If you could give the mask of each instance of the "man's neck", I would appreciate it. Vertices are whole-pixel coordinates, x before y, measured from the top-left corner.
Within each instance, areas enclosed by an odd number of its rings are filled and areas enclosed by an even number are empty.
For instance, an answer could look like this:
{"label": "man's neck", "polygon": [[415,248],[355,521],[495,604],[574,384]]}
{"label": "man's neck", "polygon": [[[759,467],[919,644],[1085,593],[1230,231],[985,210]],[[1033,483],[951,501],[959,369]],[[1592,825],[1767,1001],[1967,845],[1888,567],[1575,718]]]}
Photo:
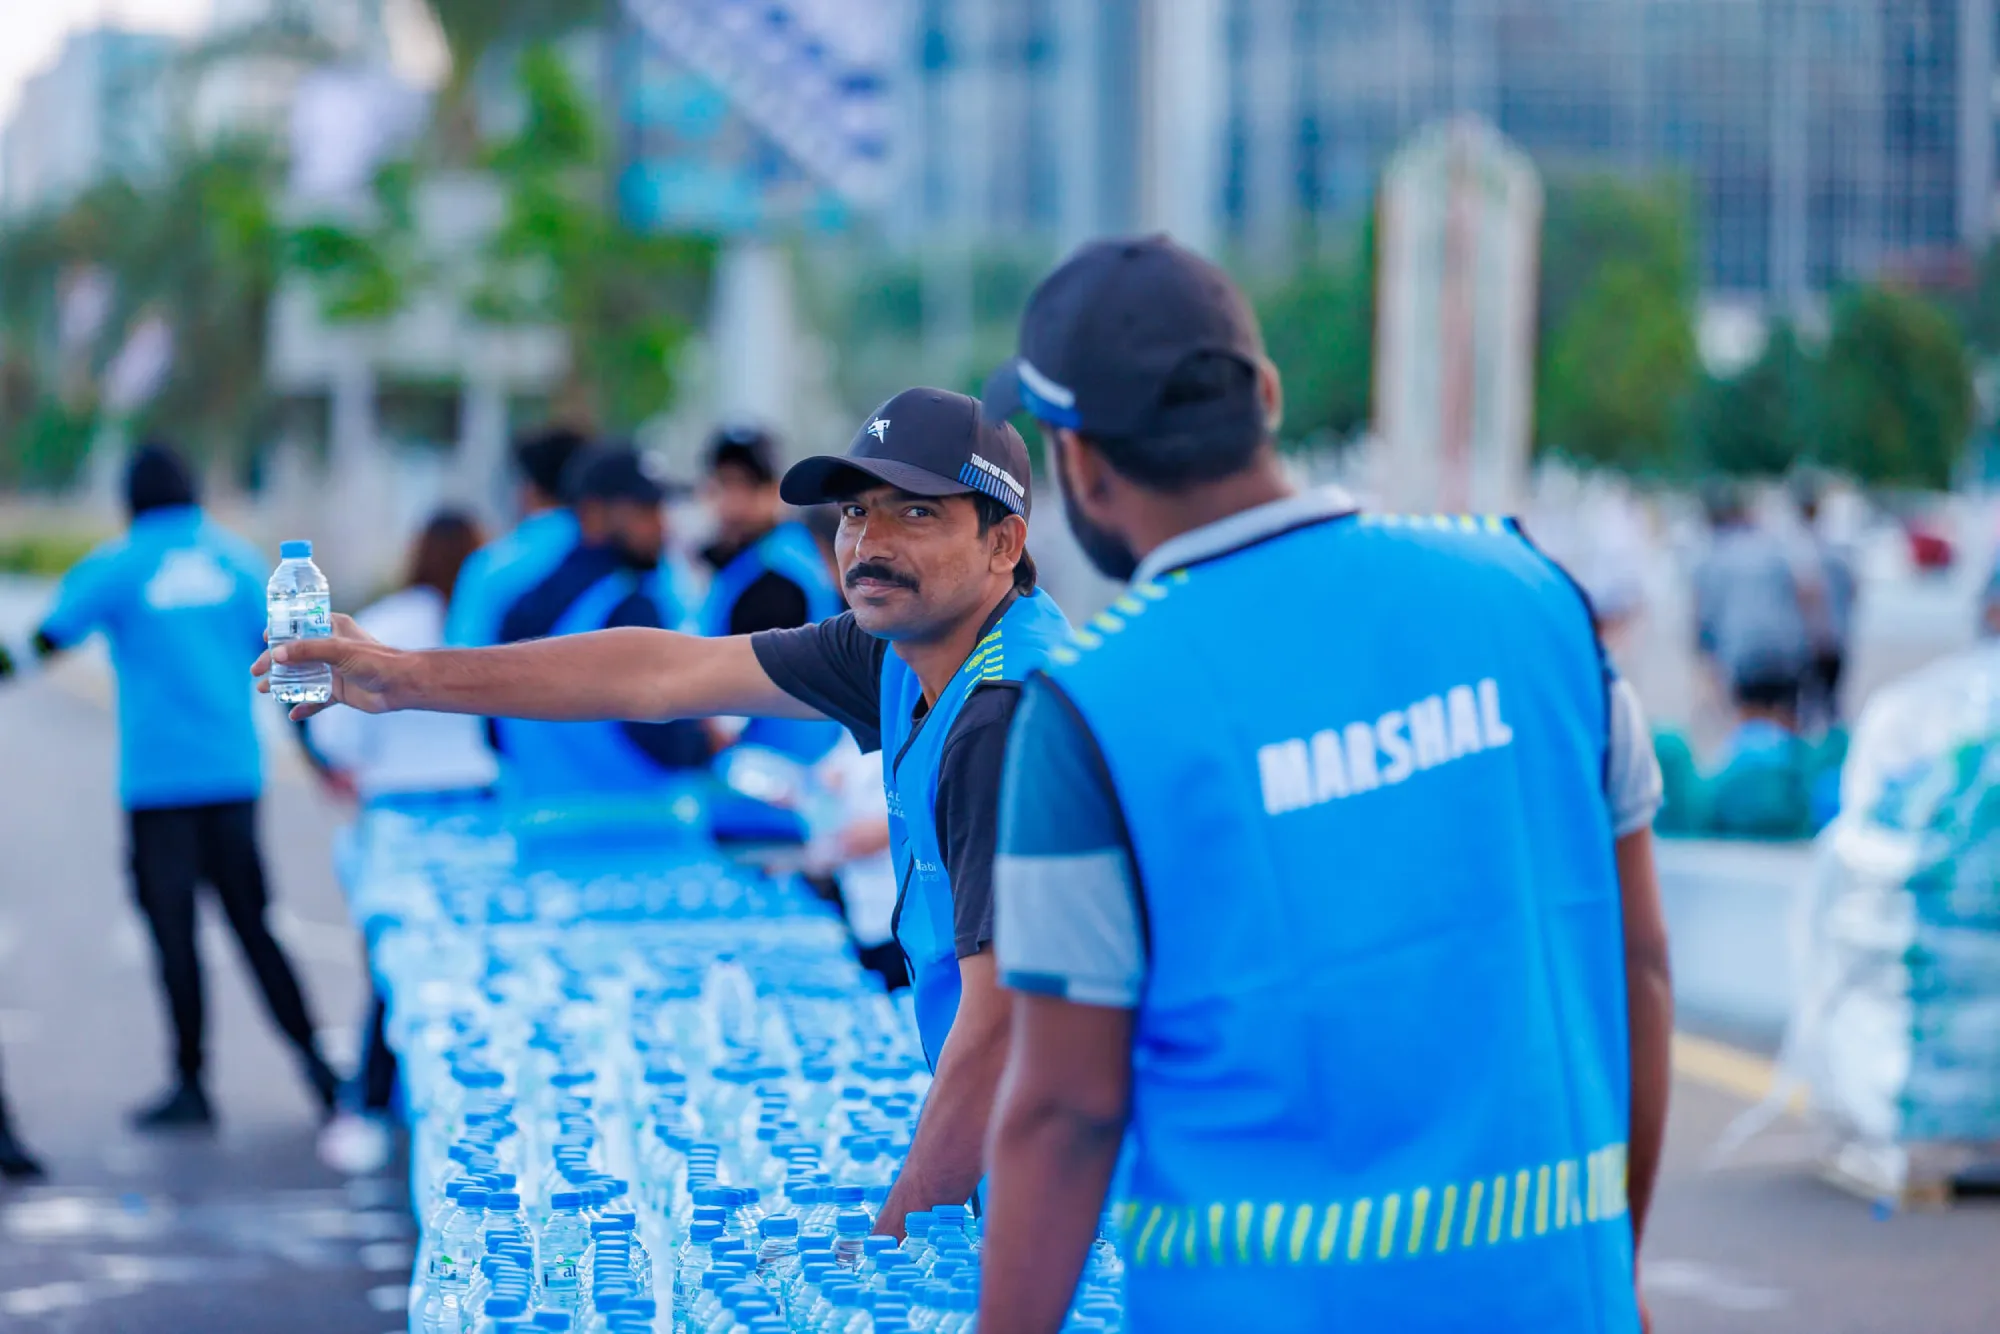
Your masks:
{"label": "man's neck", "polygon": [[1012,592],[1009,587],[983,603],[976,612],[964,618],[939,637],[923,641],[898,641],[891,648],[917,676],[923,688],[925,709],[932,707],[978,645],[994,610]]}
{"label": "man's neck", "polygon": [[1265,450],[1249,468],[1211,484],[1196,487],[1183,494],[1154,493],[1147,497],[1148,503],[1135,517],[1127,538],[1141,562],[1166,541],[1251,509],[1294,496],[1298,491],[1274,450]]}

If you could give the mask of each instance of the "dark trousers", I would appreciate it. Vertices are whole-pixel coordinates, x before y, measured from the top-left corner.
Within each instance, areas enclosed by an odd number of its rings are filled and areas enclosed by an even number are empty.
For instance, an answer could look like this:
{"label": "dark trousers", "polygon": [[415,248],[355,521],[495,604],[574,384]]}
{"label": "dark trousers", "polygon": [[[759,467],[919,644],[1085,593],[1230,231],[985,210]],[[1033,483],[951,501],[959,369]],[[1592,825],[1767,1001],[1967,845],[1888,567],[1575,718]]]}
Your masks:
{"label": "dark trousers", "polygon": [[0,1142],[11,1136],[11,1122],[5,1095],[4,1079],[0,1079]]}
{"label": "dark trousers", "polygon": [[1814,729],[1833,726],[1841,721],[1839,690],[1844,671],[1844,653],[1838,650],[1816,652],[1804,672],[1802,683],[1801,724]]}
{"label": "dark trousers", "polygon": [[384,1114],[393,1108],[398,1075],[398,1061],[386,1038],[386,1004],[378,989],[371,995],[370,1012],[364,1032],[361,1063],[355,1077],[361,1112],[372,1114]]}
{"label": "dark trousers", "polygon": [[186,1081],[199,1081],[203,1068],[204,1001],[201,963],[197,950],[197,887],[205,882],[212,888],[257,983],[272,1019],[303,1056],[317,1053],[313,1026],[296,975],[265,921],[268,893],[256,837],[256,804],[245,802],[130,812],[131,862],[135,895],[155,938],[160,978],[175,1032],[177,1070]]}

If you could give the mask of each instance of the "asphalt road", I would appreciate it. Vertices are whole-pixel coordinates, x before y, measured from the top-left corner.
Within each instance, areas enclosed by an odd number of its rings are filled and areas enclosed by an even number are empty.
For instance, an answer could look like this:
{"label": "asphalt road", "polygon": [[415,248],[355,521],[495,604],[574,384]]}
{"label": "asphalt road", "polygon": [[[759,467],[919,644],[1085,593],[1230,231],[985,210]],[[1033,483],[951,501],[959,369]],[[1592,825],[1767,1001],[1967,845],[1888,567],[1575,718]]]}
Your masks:
{"label": "asphalt road", "polygon": [[[147,943],[124,888],[122,826],[113,795],[112,730],[102,687],[86,665],[0,693],[0,1058],[20,1125],[53,1171],[49,1185],[0,1192],[0,1330],[10,1334],[381,1334],[399,1328],[411,1242],[398,1179],[343,1183],[315,1163],[311,1107],[219,921],[207,923],[214,1094],[224,1125],[214,1140],[146,1140],[123,1129],[126,1108],[156,1092],[168,1068]],[[2000,1328],[2000,1206],[1883,1217],[1811,1175],[1811,1142],[1801,1126],[1785,1121],[1717,1169],[1706,1160],[1722,1129],[1755,1097],[1762,1074],[1755,1056],[1692,1046],[1676,1085],[1668,1157],[1646,1250],[1646,1286],[1659,1334],[1984,1334]],[[265,806],[266,853],[273,871],[279,933],[289,943],[330,1046],[348,1046],[361,1003],[359,961],[327,863],[332,818],[292,764],[277,764]],[[1707,1031],[1753,1047],[1770,1039],[1767,1028],[1702,1014]],[[1728,939],[1730,898],[1716,895],[1689,940]]]}

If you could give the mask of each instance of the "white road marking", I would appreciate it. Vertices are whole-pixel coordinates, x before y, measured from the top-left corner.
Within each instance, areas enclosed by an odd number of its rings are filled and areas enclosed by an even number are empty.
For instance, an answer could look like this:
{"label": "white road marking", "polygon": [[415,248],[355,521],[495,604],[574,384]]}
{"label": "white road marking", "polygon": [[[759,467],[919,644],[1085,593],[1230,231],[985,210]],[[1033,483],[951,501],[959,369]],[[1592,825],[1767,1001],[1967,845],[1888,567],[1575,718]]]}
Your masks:
{"label": "white road marking", "polygon": [[91,1286],[79,1281],[62,1281],[29,1288],[11,1290],[0,1294],[0,1313],[25,1318],[86,1305],[95,1299]]}
{"label": "white road marking", "polygon": [[367,1295],[370,1304],[377,1312],[385,1312],[407,1310],[411,1291],[407,1285],[395,1285],[371,1288]]}
{"label": "white road marking", "polygon": [[1641,1283],[1648,1296],[1682,1297],[1719,1309],[1739,1313],[1770,1312],[1789,1305],[1789,1294],[1781,1289],[1766,1286],[1699,1262],[1663,1260],[1644,1262],[1641,1267]]}
{"label": "white road marking", "polygon": [[414,1248],[406,1242],[396,1241],[372,1242],[360,1248],[359,1257],[363,1266],[371,1271],[380,1272],[409,1271],[414,1261]]}

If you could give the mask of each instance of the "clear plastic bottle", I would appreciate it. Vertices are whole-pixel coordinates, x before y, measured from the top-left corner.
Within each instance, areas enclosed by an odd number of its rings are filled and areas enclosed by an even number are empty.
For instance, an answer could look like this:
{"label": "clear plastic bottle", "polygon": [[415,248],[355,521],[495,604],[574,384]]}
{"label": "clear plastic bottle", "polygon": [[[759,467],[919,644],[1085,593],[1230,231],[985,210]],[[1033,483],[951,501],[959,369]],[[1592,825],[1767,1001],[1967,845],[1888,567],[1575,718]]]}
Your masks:
{"label": "clear plastic bottle", "polygon": [[[269,644],[274,646],[297,639],[329,637],[332,631],[329,581],[312,561],[312,547],[309,541],[287,541],[281,544],[281,561],[267,583],[267,627]],[[273,663],[269,674],[271,695],[286,705],[324,703],[332,698],[332,670],[326,664],[282,665]]]}
{"label": "clear plastic bottle", "polygon": [[836,1220],[833,1257],[836,1264],[848,1271],[858,1271],[862,1266],[865,1256],[865,1246],[872,1224],[865,1212],[856,1208],[843,1211]]}
{"label": "clear plastic bottle", "polygon": [[581,1215],[582,1195],[574,1190],[557,1190],[550,1195],[550,1213],[539,1240],[539,1299],[545,1308],[575,1311],[581,1303],[584,1265],[591,1237]]}
{"label": "clear plastic bottle", "polygon": [[700,1291],[702,1278],[713,1262],[712,1245],[721,1235],[721,1225],[714,1222],[705,1221],[693,1223],[675,1261],[673,1300],[673,1334],[685,1334],[688,1327],[689,1314]]}
{"label": "clear plastic bottle", "polygon": [[798,1218],[790,1215],[773,1215],[762,1220],[760,1227],[762,1242],[758,1257],[757,1277],[781,1312],[790,1317],[790,1300],[795,1290],[800,1271],[798,1243]]}
{"label": "clear plastic bottle", "polygon": [[905,1237],[901,1249],[921,1271],[932,1252],[928,1236],[936,1220],[936,1213],[931,1210],[916,1210],[908,1213],[905,1218]]}

